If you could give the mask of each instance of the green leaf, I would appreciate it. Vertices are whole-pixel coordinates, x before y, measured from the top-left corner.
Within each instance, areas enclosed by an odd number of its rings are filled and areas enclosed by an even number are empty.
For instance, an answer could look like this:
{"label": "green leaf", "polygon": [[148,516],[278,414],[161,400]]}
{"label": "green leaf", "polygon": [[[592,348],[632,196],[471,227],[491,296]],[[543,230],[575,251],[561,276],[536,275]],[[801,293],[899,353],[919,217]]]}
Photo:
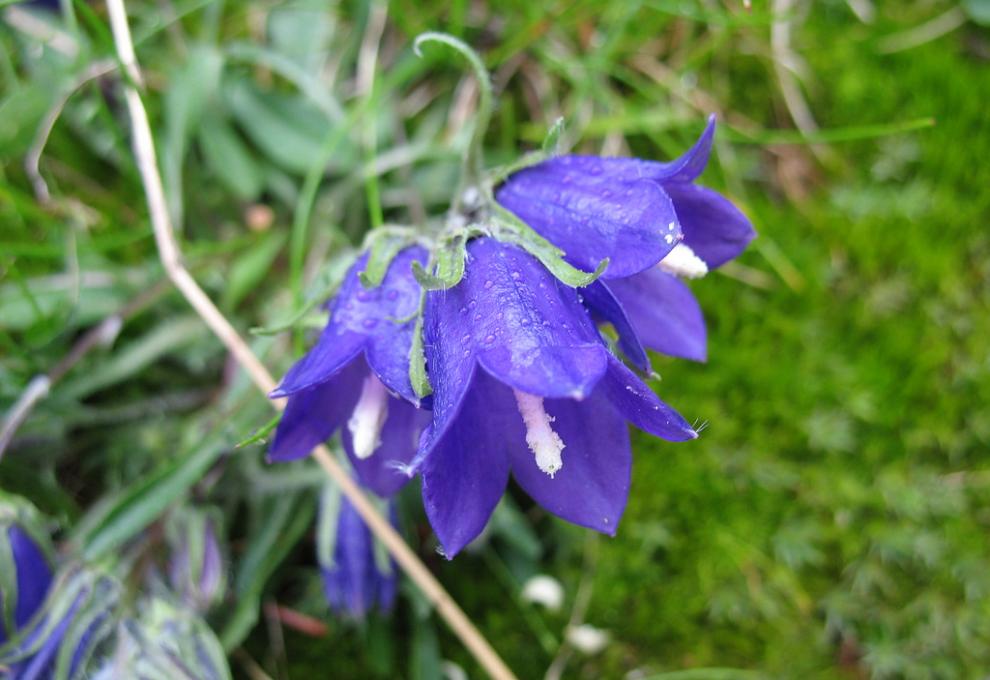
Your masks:
{"label": "green leaf", "polygon": [[108,360],[101,363],[98,370],[80,374],[80,377],[66,383],[60,390],[60,396],[72,399],[80,399],[92,393],[117,384],[136,374],[162,357],[189,345],[194,341],[209,335],[200,317],[188,315],[165,322],[113,354]]}
{"label": "green leaf", "polygon": [[256,516],[263,524],[253,527],[249,534],[251,541],[241,560],[236,580],[237,605],[225,625],[220,636],[221,643],[228,652],[240,644],[257,622],[262,595],[268,579],[312,522],[316,504],[310,494],[282,494],[269,499],[256,507]]}
{"label": "green leaf", "polygon": [[445,677],[442,668],[442,658],[440,652],[439,643],[435,628],[430,620],[417,621],[413,628],[412,638],[410,644],[409,677],[413,680],[429,680]]}
{"label": "green leaf", "polygon": [[195,484],[226,449],[224,438],[215,435],[189,453],[162,466],[156,471],[126,488],[112,500],[95,511],[95,517],[84,518],[72,540],[82,546],[83,554],[87,560],[96,560],[106,555],[143,531]]}
{"label": "green leaf", "polygon": [[202,152],[205,163],[217,180],[239,199],[247,201],[256,200],[264,185],[265,177],[263,170],[254,159],[244,143],[227,122],[218,115],[205,115],[198,129],[197,141]]}
{"label": "green leaf", "polygon": [[580,287],[588,285],[600,277],[610,263],[608,258],[602,259],[593,273],[585,272],[570,265],[564,258],[564,252],[552,244],[510,212],[499,205],[495,204],[495,221],[498,228],[497,239],[518,245],[537,258],[560,281],[571,287]]}
{"label": "green leaf", "polygon": [[962,0],[961,7],[968,17],[975,23],[984,26],[990,26],[990,0]]}
{"label": "green leaf", "polygon": [[550,127],[542,144],[542,150],[544,154],[551,155],[556,155],[560,153],[561,138],[565,130],[565,119],[559,116]]}
{"label": "green leaf", "polygon": [[398,234],[390,230],[379,229],[371,232],[368,239],[370,242],[369,253],[364,270],[358,274],[361,284],[367,289],[377,288],[383,280],[393,259],[409,242],[408,236]]}
{"label": "green leaf", "polygon": [[457,285],[463,277],[465,269],[466,245],[470,230],[458,233],[444,240],[435,253],[436,263],[433,274],[426,271],[419,263],[414,261],[412,267],[414,276],[423,288],[430,290],[442,290],[449,289]]}
{"label": "green leaf", "polygon": [[199,121],[211,98],[215,96],[219,89],[223,67],[223,57],[215,48],[205,45],[196,45],[190,51],[186,62],[171,78],[164,97],[164,115],[166,128],[162,143],[162,157],[161,162],[169,210],[176,224],[181,224],[183,212],[182,168],[189,142],[199,125]]}
{"label": "green leaf", "polygon": [[424,290],[421,298],[420,311],[415,324],[410,352],[409,376],[412,387],[416,395],[420,398],[428,397],[432,390],[427,373],[423,341],[423,316],[422,312],[426,291]]}
{"label": "green leaf", "polygon": [[270,273],[272,264],[285,244],[287,237],[287,232],[280,230],[275,230],[259,237],[259,242],[254,244],[233,263],[227,278],[227,285],[224,291],[223,306],[228,309],[232,309],[260,284]]}
{"label": "green leaf", "polygon": [[247,438],[237,443],[234,448],[239,449],[252,444],[263,441],[277,426],[281,419],[282,414],[278,413],[273,418]]}
{"label": "green leaf", "polygon": [[[251,141],[275,164],[292,173],[304,176],[314,165],[322,164],[321,151],[323,141],[328,135],[327,117],[306,98],[273,91],[262,91],[248,81],[238,80],[224,85],[224,96],[235,118]],[[354,166],[357,160],[355,148],[349,139],[341,139],[329,164],[332,169],[345,170]]]}

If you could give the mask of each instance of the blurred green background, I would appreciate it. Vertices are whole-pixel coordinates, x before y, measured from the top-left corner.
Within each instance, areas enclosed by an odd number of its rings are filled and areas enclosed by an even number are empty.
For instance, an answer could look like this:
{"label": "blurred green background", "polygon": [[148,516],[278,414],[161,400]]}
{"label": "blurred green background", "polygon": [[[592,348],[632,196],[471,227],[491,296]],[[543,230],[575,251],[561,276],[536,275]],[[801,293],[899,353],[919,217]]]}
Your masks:
{"label": "blurred green background", "polygon": [[[405,494],[407,536],[521,678],[543,677],[549,668],[573,678],[978,678],[990,672],[990,148],[990,12],[987,3],[761,0],[565,2],[239,2],[163,0],[128,4],[169,201],[192,271],[240,330],[283,323],[325,289],[326,270],[378,220],[406,222],[445,210],[477,93],[461,62],[438,49],[416,58],[410,43],[422,30],[448,31],[476,47],[493,73],[498,106],[486,143],[489,165],[536,147],[557,115],[567,119],[566,142],[580,152],[668,159],[687,149],[712,111],[721,121],[712,162],[701,181],[725,192],[753,219],[760,237],[739,261],[693,285],[710,323],[710,361],[702,365],[656,357],[657,391],[689,419],[708,424],[700,440],[680,447],[637,436],[631,500],[616,538],[599,538],[549,517],[517,492],[484,544],[448,563],[438,557],[412,488]],[[328,616],[315,573],[311,519],[319,473],[305,462],[267,471],[261,443],[233,448],[272,416],[181,298],[163,283],[136,166],[104,6],[69,2],[59,15],[4,2],[0,38],[0,412],[8,410],[34,375],[53,370],[85,331],[138,298],[113,344],[94,349],[36,405],[0,464],[0,486],[24,494],[60,522],[66,552],[107,521],[106,509],[127,495],[159,499],[103,541],[109,549],[153,531],[166,508],[191,501],[219,504],[227,518],[232,574],[229,606],[210,619],[231,649],[235,675],[270,677],[438,677],[441,659],[451,659],[476,678],[482,671],[411,593],[390,619],[349,626]],[[293,333],[254,336],[253,344],[277,374],[305,347],[307,316]],[[535,572],[552,574],[565,586],[565,607],[554,613],[521,600],[520,585]],[[589,656],[559,645],[571,615],[610,634],[605,650]],[[327,628],[315,636],[278,614],[274,605],[314,617]]]}

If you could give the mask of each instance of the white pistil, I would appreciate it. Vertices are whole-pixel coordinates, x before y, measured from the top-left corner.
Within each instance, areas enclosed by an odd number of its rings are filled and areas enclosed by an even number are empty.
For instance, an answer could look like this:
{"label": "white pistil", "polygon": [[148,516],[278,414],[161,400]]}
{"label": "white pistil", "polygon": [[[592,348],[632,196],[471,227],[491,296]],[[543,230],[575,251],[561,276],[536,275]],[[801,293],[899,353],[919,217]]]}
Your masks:
{"label": "white pistil", "polygon": [[668,273],[684,278],[694,279],[702,277],[709,272],[706,263],[694,253],[690,247],[683,243],[678,243],[659,263],[659,268]]}
{"label": "white pistil", "polygon": [[541,397],[516,390],[513,390],[519,411],[526,427],[526,443],[535,456],[536,463],[539,469],[553,478],[554,474],[562,468],[561,451],[565,448],[565,444],[550,425],[555,420],[545,411]]}
{"label": "white pistil", "polygon": [[355,456],[360,459],[365,459],[371,456],[380,443],[380,434],[386,419],[388,410],[388,393],[386,388],[374,374],[370,374],[363,382],[361,394],[347,425],[352,437],[353,447]]}

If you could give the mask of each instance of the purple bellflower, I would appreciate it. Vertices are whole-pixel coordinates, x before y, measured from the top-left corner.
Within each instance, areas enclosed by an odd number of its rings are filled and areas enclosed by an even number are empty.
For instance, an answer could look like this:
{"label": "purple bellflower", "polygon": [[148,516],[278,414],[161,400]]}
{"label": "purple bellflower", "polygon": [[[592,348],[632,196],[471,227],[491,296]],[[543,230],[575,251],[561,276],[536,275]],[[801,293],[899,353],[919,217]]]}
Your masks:
{"label": "purple bellflower", "polygon": [[4,526],[0,523],[1,539],[7,544],[0,546],[0,564],[9,561],[4,571],[9,578],[0,578],[0,646],[28,623],[44,602],[52,581],[52,572],[46,555],[34,538],[22,527],[15,523]]}
{"label": "purple bellflower", "polygon": [[610,353],[582,304],[579,290],[561,283],[534,257],[517,247],[484,236],[468,243],[465,276],[454,288],[429,292],[425,307],[424,347],[433,395],[433,420],[421,439],[419,453],[410,467],[422,472],[422,493],[427,515],[448,557],[452,557],[481,532],[506,487],[510,474],[531,497],[552,513],[574,523],[614,535],[628,495],[632,459],[626,422],[671,441],[690,440],[698,435],[678,413],[658,399],[643,382]]}
{"label": "purple bellflower", "polygon": [[413,458],[420,433],[429,421],[428,412],[421,410],[409,378],[409,355],[421,290],[410,269],[413,262],[425,263],[427,255],[421,247],[408,247],[394,258],[380,286],[366,290],[359,279],[369,256],[364,255],[349,269],[331,308],[329,321],[316,345],[293,366],[270,397],[288,397],[288,405],[276,431],[268,459],[275,461],[288,461],[306,456],[314,447],[341,429],[342,443],[361,483],[382,496],[392,495],[408,480],[396,468]]}
{"label": "purple bellflower", "polygon": [[496,200],[565,252],[573,265],[589,270],[604,256],[610,257],[610,265],[601,278],[585,290],[585,303],[596,316],[613,324],[620,336],[620,348],[637,367],[649,369],[644,346],[669,355],[703,361],[707,356],[705,323],[698,303],[682,279],[697,278],[739,255],[755,235],[750,221],[720,193],[693,183],[708,164],[716,123],[713,115],[698,142],[679,159],[667,163],[637,159],[568,155],[556,157],[514,173],[497,189]]}
{"label": "purple bellflower", "polygon": [[11,671],[10,677],[20,680],[47,680],[54,677],[63,677],[73,680],[88,676],[94,655],[116,627],[114,610],[119,597],[119,585],[108,577],[82,569],[74,570],[69,569],[53,586],[44,606],[43,614],[33,617],[28,625],[4,645],[0,645],[0,669]]}
{"label": "purple bellflower", "polygon": [[[396,597],[398,580],[397,565],[380,550],[376,551],[375,542],[369,529],[348,500],[341,496],[336,519],[335,537],[330,560],[322,560],[321,571],[325,595],[332,610],[344,616],[359,620],[363,619],[373,608],[385,612],[391,610]],[[393,525],[397,522],[394,510],[390,503],[389,515]]]}
{"label": "purple bellflower", "polygon": [[186,506],[177,509],[172,513],[166,526],[166,535],[170,549],[168,568],[168,580],[172,590],[184,605],[197,612],[205,612],[222,600],[225,593],[226,579],[223,551],[219,539],[219,514],[193,507]]}

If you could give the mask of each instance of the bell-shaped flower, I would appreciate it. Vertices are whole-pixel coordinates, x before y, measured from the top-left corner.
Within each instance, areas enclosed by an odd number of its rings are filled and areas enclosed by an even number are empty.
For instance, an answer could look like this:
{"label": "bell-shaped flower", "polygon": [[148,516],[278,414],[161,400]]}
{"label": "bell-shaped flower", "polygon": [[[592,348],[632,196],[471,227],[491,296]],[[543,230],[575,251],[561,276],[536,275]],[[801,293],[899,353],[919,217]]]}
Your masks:
{"label": "bell-shaped flower", "polygon": [[[332,610],[340,615],[361,621],[373,608],[384,612],[391,609],[396,598],[398,579],[397,565],[389,558],[384,548],[378,547],[369,529],[347,498],[338,496],[329,520],[334,524],[321,549],[320,564],[325,596]],[[396,519],[394,508],[389,503],[388,513],[394,526]],[[321,510],[321,516],[328,509],[324,506]]]}
{"label": "bell-shaped flower", "polygon": [[708,162],[716,124],[712,116],[702,136],[682,158],[666,163],[639,159],[568,155],[556,157],[512,174],[496,192],[497,200],[562,250],[574,265],[587,269],[607,254],[611,261],[601,280],[589,286],[588,306],[597,316],[613,324],[621,336],[623,352],[642,369],[649,367],[642,345],[670,355],[699,360],[706,359],[706,330],[700,307],[681,278],[697,278],[739,255],[755,235],[750,221],[729,201],[717,192],[694,183]]}
{"label": "bell-shaped flower", "polygon": [[0,645],[0,668],[10,672],[10,677],[20,680],[45,680],[56,677],[77,680],[90,675],[101,645],[110,637],[116,626],[116,607],[120,593],[119,584],[110,577],[82,568],[71,568],[56,579],[42,608],[21,631],[4,645]]}
{"label": "bell-shaped flower", "polygon": [[172,512],[166,525],[166,536],[170,551],[168,566],[168,578],[171,589],[185,605],[197,612],[205,612],[222,599],[225,593],[226,577],[223,553],[219,538],[219,513],[188,506],[183,506]]}
{"label": "bell-shaped flower", "polygon": [[420,441],[420,451],[410,467],[422,471],[422,494],[428,517],[448,557],[453,556],[481,532],[512,476],[543,508],[574,523],[613,535],[625,505],[629,489],[631,453],[626,421],[665,439],[680,441],[697,437],[693,429],[608,351],[582,303],[579,291],[558,281],[532,256],[517,247],[485,237],[468,243],[465,277],[454,288],[428,293],[425,312],[424,345],[433,396],[433,420]]}
{"label": "bell-shaped flower", "polygon": [[206,623],[195,613],[158,597],[142,597],[135,603],[134,613],[120,623],[115,647],[112,654],[105,659],[97,672],[91,676],[92,680],[117,680],[125,678],[144,679],[168,679],[229,680],[231,675],[223,648],[216,636]]}
{"label": "bell-shaped flower", "polygon": [[360,257],[348,272],[331,307],[329,321],[315,346],[291,368],[270,397],[288,397],[287,407],[277,429],[268,458],[273,461],[286,461],[303,457],[341,428],[343,445],[362,483],[381,495],[391,495],[408,480],[396,470],[396,464],[407,463],[414,455],[419,434],[430,418],[421,408],[409,380],[409,355],[421,290],[411,271],[412,262],[426,263],[426,252],[418,247],[410,247],[397,254],[380,285],[366,290],[359,278],[369,256]]}
{"label": "bell-shaped flower", "polygon": [[3,498],[0,502],[0,646],[28,623],[44,602],[52,581],[52,572],[47,554],[46,535],[37,531],[37,525],[25,525],[22,520],[30,521],[30,517],[24,517],[21,512],[23,504],[17,499]]}

